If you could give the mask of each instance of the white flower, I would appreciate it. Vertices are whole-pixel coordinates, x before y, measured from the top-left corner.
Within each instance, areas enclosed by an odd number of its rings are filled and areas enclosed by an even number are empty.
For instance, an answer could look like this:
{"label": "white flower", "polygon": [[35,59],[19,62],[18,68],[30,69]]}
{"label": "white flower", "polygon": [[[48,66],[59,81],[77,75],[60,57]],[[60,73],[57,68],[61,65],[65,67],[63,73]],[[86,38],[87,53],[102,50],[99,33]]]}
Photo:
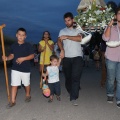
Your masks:
{"label": "white flower", "polygon": [[90,4],[88,8],[89,8],[90,11],[91,9],[91,5]]}
{"label": "white flower", "polygon": [[102,11],[98,10],[93,12],[97,15],[98,15],[102,13]]}
{"label": "white flower", "polygon": [[78,19],[78,22],[80,22],[80,19]]}
{"label": "white flower", "polygon": [[107,8],[107,5],[104,7]]}
{"label": "white flower", "polygon": [[102,11],[105,12],[105,10]]}
{"label": "white flower", "polygon": [[114,16],[111,16],[111,19],[114,19]]}
{"label": "white flower", "polygon": [[109,8],[106,9],[107,12],[111,11],[112,8],[111,7]]}
{"label": "white flower", "polygon": [[84,20],[87,18],[83,17],[83,21]]}
{"label": "white flower", "polygon": [[104,28],[106,25],[106,21],[102,21],[102,23],[101,27]]}
{"label": "white flower", "polygon": [[91,16],[91,14],[88,15]]}
{"label": "white flower", "polygon": [[100,4],[99,6],[98,4],[98,8],[101,8]]}

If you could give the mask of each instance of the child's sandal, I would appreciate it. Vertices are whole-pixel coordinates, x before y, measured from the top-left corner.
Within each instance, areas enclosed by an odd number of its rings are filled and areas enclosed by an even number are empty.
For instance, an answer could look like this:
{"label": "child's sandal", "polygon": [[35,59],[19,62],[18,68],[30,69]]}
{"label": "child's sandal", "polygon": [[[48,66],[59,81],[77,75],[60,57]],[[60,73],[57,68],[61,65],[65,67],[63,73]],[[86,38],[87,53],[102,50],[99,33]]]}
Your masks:
{"label": "child's sandal", "polygon": [[61,101],[61,98],[57,96],[57,100],[60,101]]}
{"label": "child's sandal", "polygon": [[53,100],[54,99],[50,99],[49,98],[48,103],[51,103]]}

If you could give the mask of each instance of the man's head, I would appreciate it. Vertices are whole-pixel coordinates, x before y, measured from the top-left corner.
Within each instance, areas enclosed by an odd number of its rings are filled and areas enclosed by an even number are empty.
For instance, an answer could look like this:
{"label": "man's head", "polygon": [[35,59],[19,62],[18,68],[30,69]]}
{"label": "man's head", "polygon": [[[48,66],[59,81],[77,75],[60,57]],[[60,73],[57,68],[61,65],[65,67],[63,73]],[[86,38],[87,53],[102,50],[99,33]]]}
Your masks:
{"label": "man's head", "polygon": [[19,43],[20,41],[20,43],[24,42],[25,38],[26,40],[26,30],[23,28],[19,28],[16,33],[16,37],[17,37]]}
{"label": "man's head", "polygon": [[117,21],[120,22],[120,7],[118,8],[117,8],[115,13]]}
{"label": "man's head", "polygon": [[74,23],[73,14],[70,12],[68,12],[64,14],[64,17],[65,23],[68,28],[73,27],[73,21]]}

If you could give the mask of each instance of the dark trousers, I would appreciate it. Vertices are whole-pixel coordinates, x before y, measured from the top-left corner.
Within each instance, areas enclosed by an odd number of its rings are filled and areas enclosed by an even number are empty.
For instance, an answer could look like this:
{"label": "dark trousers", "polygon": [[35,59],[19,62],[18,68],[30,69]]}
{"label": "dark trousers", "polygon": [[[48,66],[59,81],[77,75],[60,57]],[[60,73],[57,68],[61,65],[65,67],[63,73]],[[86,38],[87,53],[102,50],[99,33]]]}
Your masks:
{"label": "dark trousers", "polygon": [[54,94],[58,96],[60,96],[61,92],[60,83],[60,81],[53,83],[48,83],[49,89],[50,87],[51,95],[55,95]]}
{"label": "dark trousers", "polygon": [[76,100],[79,96],[80,84],[80,80],[83,68],[83,61],[82,57],[76,57],[72,58],[64,58],[63,61],[63,69],[65,77],[65,86],[67,90],[70,95],[70,100]]}

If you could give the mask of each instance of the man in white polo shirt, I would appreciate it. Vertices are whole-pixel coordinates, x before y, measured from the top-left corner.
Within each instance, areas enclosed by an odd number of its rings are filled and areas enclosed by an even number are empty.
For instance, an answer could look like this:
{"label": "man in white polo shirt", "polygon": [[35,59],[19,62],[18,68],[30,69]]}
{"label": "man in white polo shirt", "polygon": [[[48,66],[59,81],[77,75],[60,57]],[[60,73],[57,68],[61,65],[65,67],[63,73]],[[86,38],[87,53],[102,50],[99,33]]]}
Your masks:
{"label": "man in white polo shirt", "polygon": [[60,53],[60,57],[63,58],[63,69],[65,76],[65,86],[67,90],[70,95],[70,101],[71,101],[73,105],[77,106],[78,104],[76,100],[78,99],[80,87],[80,80],[83,67],[83,55],[81,46],[80,41],[82,40],[82,36],[79,34],[81,31],[77,29],[73,28],[74,19],[73,18],[73,14],[70,12],[64,14],[64,18],[66,26],[67,27],[61,30],[60,30],[58,38],[58,45],[61,51]]}

